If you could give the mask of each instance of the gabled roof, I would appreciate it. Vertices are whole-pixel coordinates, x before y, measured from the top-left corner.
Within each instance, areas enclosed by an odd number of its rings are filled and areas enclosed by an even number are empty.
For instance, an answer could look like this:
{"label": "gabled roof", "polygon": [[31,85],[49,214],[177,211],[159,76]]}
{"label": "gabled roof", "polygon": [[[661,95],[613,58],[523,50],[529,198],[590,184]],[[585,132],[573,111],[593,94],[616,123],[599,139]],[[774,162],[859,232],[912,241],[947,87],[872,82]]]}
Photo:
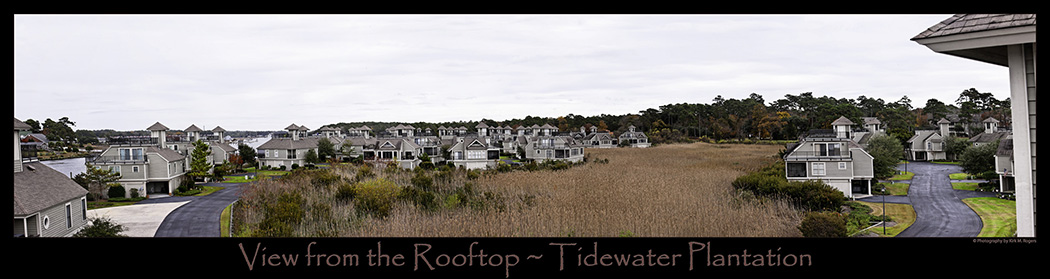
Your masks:
{"label": "gabled roof", "polygon": [[190,124],[192,125],[184,130],[186,132],[200,132],[204,130],[202,130],[196,126],[192,124]]}
{"label": "gabled roof", "polygon": [[73,181],[66,175],[38,162],[23,163],[23,171],[14,173],[13,201],[14,215],[19,216],[29,215],[62,203],[85,196],[88,192],[78,184]]}
{"label": "gabled roof", "polygon": [[864,117],[862,118],[865,125],[874,124],[881,124],[881,121],[877,119],[879,118],[873,117]]}
{"label": "gabled roof", "polygon": [[298,126],[293,123],[294,124],[291,124],[287,127],[283,129],[285,130],[298,130],[299,128],[299,126]]}
{"label": "gabled roof", "polygon": [[996,132],[994,133],[981,133],[969,139],[969,141],[975,143],[990,143],[1003,138],[1010,134],[1010,132]]}
{"label": "gabled roof", "polygon": [[952,123],[948,120],[944,118],[942,118],[936,123],[939,124],[950,124]]}
{"label": "gabled roof", "polygon": [[1003,138],[1000,142],[997,150],[995,156],[1007,156],[1012,157],[1013,153],[1013,144],[1012,135],[1008,135]]}
{"label": "gabled roof", "polygon": [[302,138],[299,140],[293,140],[289,138],[270,138],[272,139],[256,148],[259,149],[311,149],[317,147],[317,138]]}
{"label": "gabled roof", "polygon": [[999,123],[999,121],[993,117],[990,117],[981,122],[986,123]]}
{"label": "gabled roof", "polygon": [[477,124],[476,127],[477,128],[487,128],[491,126],[489,126],[483,122],[479,122],[478,126]]}
{"label": "gabled roof", "polygon": [[225,132],[226,130],[220,127],[221,126],[217,126],[210,131],[215,132]]}
{"label": "gabled roof", "polygon": [[170,162],[185,159],[185,155],[180,154],[173,150],[165,148],[150,147],[145,151],[148,153],[156,153],[164,159]]}
{"label": "gabled roof", "polygon": [[15,131],[24,130],[30,130],[33,128],[32,127],[16,118],[14,120],[14,129]]}
{"label": "gabled roof", "polygon": [[911,39],[914,40],[968,33],[1023,26],[1036,25],[1036,14],[957,14],[923,31]]}
{"label": "gabled roof", "polygon": [[169,130],[169,128],[165,126],[158,122],[157,122],[146,129],[149,131],[164,131]]}
{"label": "gabled roof", "polygon": [[831,125],[853,125],[856,123],[854,123],[847,118],[843,116],[840,116],[840,117],[831,123]]}

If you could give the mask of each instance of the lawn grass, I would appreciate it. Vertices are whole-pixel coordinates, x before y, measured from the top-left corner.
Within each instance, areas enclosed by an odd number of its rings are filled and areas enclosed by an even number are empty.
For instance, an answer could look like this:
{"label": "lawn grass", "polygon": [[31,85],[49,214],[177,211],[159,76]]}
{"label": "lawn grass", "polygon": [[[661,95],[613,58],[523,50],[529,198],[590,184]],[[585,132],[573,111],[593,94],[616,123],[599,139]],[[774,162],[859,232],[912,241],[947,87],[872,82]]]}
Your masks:
{"label": "lawn grass", "polygon": [[974,182],[952,182],[952,188],[956,190],[961,190],[974,191],[978,189],[978,183]]}
{"label": "lawn grass", "polygon": [[983,225],[982,230],[977,237],[1012,237],[1015,235],[1017,226],[1016,209],[1016,202],[992,197],[973,198],[963,199],[963,202],[980,215]]}
{"label": "lawn grass", "polygon": [[234,203],[232,203],[223,209],[220,215],[220,237],[230,237],[230,221],[231,209]]}
{"label": "lawn grass", "polygon": [[123,206],[136,204],[138,202],[136,201],[120,202],[98,201],[90,201],[92,202],[88,202],[88,210],[110,207]]}
{"label": "lawn grass", "polygon": [[889,194],[889,195],[900,196],[906,196],[908,193],[911,184],[905,183],[893,183],[879,182],[877,185],[880,187],[885,187]]}
{"label": "lawn grass", "polygon": [[953,180],[961,180],[968,179],[969,177],[969,175],[965,173],[951,173],[953,174],[949,174],[949,178]]}
{"label": "lawn grass", "polygon": [[913,172],[901,172],[888,179],[889,180],[910,180],[913,178],[914,174]]}
{"label": "lawn grass", "polygon": [[[279,171],[271,170],[255,171],[254,168],[244,170],[247,172],[234,175],[224,176],[225,180],[220,183],[245,183],[257,181],[263,179],[274,176],[281,176],[285,175],[289,173],[289,171]],[[245,175],[255,175],[255,177],[250,179],[245,179]]]}
{"label": "lawn grass", "polygon": [[[915,212],[912,206],[907,204],[898,204],[886,203],[885,206],[887,214],[896,225],[885,228],[885,233],[883,233],[883,228],[880,226],[869,229],[868,231],[873,232],[883,237],[893,237],[909,227],[915,222],[916,216]],[[881,216],[883,211],[883,203],[878,203],[858,201],[868,206],[873,210],[869,215],[876,216]]]}

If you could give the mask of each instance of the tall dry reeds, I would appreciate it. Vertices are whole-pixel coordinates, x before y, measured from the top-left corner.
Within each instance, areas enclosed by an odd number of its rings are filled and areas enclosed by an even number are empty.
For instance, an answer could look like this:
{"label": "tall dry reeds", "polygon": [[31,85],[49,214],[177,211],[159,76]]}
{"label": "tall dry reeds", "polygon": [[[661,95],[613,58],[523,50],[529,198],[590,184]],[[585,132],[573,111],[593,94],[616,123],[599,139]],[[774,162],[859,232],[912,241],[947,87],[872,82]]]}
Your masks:
{"label": "tall dry reeds", "polygon": [[[473,181],[461,171],[442,174],[432,170],[439,205],[437,209],[423,210],[409,202],[401,201],[383,218],[354,213],[353,204],[333,199],[336,187],[313,183],[305,176],[255,185],[242,199],[262,199],[267,192],[296,191],[303,194],[305,215],[294,236],[452,237],[557,237],[572,236],[605,237],[611,236],[674,237],[797,237],[800,213],[788,203],[738,195],[730,184],[736,177],[767,165],[774,160],[779,147],[774,145],[723,145],[696,143],[665,145],[644,149],[587,149],[590,163],[558,171],[516,171],[503,173],[487,172]],[[391,172],[376,170],[375,175],[395,182],[403,187],[411,187],[412,171]],[[467,183],[473,184],[474,200],[482,200],[482,206],[455,206],[462,195],[455,195]],[[356,167],[334,167],[330,172],[341,176],[339,183],[352,183],[358,179]],[[259,222],[261,213],[241,213],[248,227]],[[240,203],[250,207],[253,202]]]}

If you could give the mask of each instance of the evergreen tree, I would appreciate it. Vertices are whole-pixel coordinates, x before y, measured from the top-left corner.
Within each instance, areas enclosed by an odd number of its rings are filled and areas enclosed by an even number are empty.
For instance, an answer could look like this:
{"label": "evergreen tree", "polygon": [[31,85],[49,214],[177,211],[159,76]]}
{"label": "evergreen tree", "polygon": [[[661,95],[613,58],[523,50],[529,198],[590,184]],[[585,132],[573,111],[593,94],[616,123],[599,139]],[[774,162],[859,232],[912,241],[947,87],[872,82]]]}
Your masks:
{"label": "evergreen tree", "polygon": [[874,174],[877,179],[885,179],[893,176],[895,172],[895,167],[903,156],[903,147],[897,139],[891,136],[877,135],[870,138],[866,150],[873,158],[873,164]]}
{"label": "evergreen tree", "polygon": [[196,178],[208,177],[212,166],[208,162],[208,157],[212,155],[209,145],[201,140],[198,140],[192,144],[194,148],[191,153],[190,171],[187,175],[193,180]]}

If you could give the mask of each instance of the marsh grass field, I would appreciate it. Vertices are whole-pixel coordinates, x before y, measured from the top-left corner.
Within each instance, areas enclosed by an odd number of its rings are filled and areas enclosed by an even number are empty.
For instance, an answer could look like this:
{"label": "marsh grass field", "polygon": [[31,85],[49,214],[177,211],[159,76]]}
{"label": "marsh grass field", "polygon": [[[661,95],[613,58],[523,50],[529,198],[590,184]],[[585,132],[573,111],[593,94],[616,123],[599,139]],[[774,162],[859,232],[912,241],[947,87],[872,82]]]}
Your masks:
{"label": "marsh grass field", "polygon": [[[246,236],[337,237],[685,237],[801,237],[798,227],[802,214],[789,203],[737,193],[730,184],[736,177],[768,165],[776,159],[780,145],[759,145],[694,143],[664,145],[648,148],[587,149],[587,163],[560,170],[466,171],[418,171],[347,165],[316,171],[315,175],[290,175],[278,180],[261,181],[242,188],[241,200],[234,209],[235,235]],[[425,186],[427,203],[402,198],[417,182],[417,177],[428,177],[434,182]],[[373,210],[374,204],[362,202],[376,193],[393,201],[383,214],[361,210],[366,206]],[[390,193],[363,190],[377,180],[392,182]]]}

